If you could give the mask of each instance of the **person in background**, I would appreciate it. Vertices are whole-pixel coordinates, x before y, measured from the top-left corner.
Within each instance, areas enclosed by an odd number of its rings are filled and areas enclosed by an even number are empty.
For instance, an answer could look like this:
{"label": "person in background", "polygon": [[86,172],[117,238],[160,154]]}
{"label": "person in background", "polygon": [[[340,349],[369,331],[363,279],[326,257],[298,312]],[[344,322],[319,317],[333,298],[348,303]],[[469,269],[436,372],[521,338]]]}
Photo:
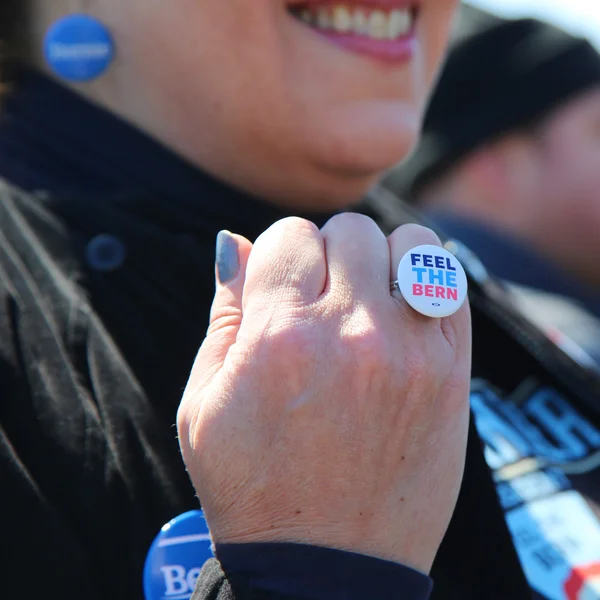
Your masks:
{"label": "person in background", "polygon": [[[502,311],[473,295],[473,375],[471,407],[519,557],[536,599],[568,600],[597,596],[598,566],[600,562],[600,392],[597,373],[600,362],[599,292],[600,166],[600,58],[590,43],[535,19],[505,20],[465,5],[453,34],[454,43],[425,113],[420,140],[407,160],[390,174],[385,183],[427,216],[427,222],[462,248],[465,265],[470,263],[476,280],[491,287],[490,295],[504,297],[511,310]],[[544,344],[532,343],[523,320],[518,324],[508,316],[511,312],[524,314],[547,346],[562,348],[580,367],[568,386],[580,393],[561,392],[543,376],[534,375],[529,360],[503,345],[487,319],[480,319],[479,308],[512,331],[536,355]],[[563,369],[558,361],[548,368],[556,375]]]}
{"label": "person in background", "polygon": [[425,213],[430,221],[474,251],[490,273],[513,284],[516,300],[550,335],[563,342],[588,364],[600,365],[600,329],[596,320],[600,315],[600,98],[600,56],[588,41],[575,37],[547,23],[533,19],[505,20],[465,5],[455,30],[455,41],[425,114],[420,141],[408,159],[388,176],[386,184]]}
{"label": "person in background", "polygon": [[[404,157],[414,142],[425,100],[445,48],[456,0],[329,3],[274,0],[126,0],[2,0],[0,18],[5,88],[0,126],[0,453],[2,480],[2,599],[56,595],[63,600],[141,600],[143,563],[155,537],[169,520],[199,505],[182,458],[175,428],[177,410],[196,354],[199,358],[178,419],[182,449],[217,543],[218,563],[198,583],[197,594],[207,599],[233,587],[236,598],[427,598],[434,578],[437,599],[527,598],[528,590],[473,427],[467,442],[470,333],[467,305],[451,319],[435,320],[415,313],[388,287],[401,255],[415,245],[441,243],[432,232],[421,227],[398,228],[405,216],[375,184],[383,172]],[[209,334],[200,354],[214,293],[215,257],[219,279]],[[335,215],[354,206],[365,215]],[[192,595],[188,589],[160,597]]]}

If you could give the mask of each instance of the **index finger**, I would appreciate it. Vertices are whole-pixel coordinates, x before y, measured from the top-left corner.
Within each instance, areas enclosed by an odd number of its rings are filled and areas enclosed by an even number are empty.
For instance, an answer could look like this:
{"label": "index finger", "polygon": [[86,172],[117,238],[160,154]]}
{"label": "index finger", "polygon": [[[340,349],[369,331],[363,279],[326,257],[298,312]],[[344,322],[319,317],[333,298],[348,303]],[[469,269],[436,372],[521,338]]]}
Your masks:
{"label": "index finger", "polygon": [[252,306],[267,307],[274,304],[297,305],[311,304],[322,293],[326,283],[327,271],[323,238],[317,226],[304,219],[290,217],[278,221],[256,239],[248,260],[244,290],[243,308]]}

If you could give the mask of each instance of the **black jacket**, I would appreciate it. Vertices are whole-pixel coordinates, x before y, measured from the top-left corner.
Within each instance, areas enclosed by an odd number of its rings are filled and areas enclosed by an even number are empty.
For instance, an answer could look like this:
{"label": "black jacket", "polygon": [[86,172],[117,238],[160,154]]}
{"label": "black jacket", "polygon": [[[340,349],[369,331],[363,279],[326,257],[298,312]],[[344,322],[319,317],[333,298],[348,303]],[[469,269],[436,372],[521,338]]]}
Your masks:
{"label": "black jacket", "polygon": [[[37,81],[15,98],[0,133],[0,172],[17,186],[0,183],[0,369],[3,544],[11,553],[1,563],[4,597],[11,599],[52,590],[61,598],[129,600],[142,598],[141,575],[145,555],[159,528],[175,515],[198,506],[180,458],[174,425],[175,414],[194,356],[205,332],[213,288],[214,238],[223,227],[254,238],[283,213],[202,175],[132,129],[48,83]],[[433,568],[434,599],[518,599],[530,597],[479,438],[472,423],[465,475],[457,508]],[[600,423],[597,412],[598,382],[513,314],[494,285],[486,291],[473,281],[474,375],[500,396],[509,395],[531,378],[560,392],[593,422]],[[250,588],[247,577],[230,569],[227,583],[213,562],[198,587],[199,598],[289,597]],[[394,198],[377,189],[358,209],[374,218],[386,233],[412,218]],[[320,225],[325,216],[307,215]]]}
{"label": "black jacket", "polygon": [[[1,296],[0,379],[2,386],[2,470],[6,493],[2,494],[2,514],[9,516],[3,528],[3,539],[11,547],[10,561],[2,564],[7,570],[8,598],[14,598],[33,565],[44,585],[61,591],[62,598],[140,598],[142,565],[148,548],[162,525],[178,514],[198,506],[180,458],[174,426],[175,413],[194,355],[204,334],[212,293],[213,235],[187,236],[117,208],[109,199],[44,200],[0,184],[0,274]],[[453,525],[433,574],[438,598],[505,598],[504,588],[519,587],[521,576],[477,437],[472,434],[463,492]],[[98,272],[86,262],[90,241],[109,231],[126,249],[127,258],[120,267]]]}

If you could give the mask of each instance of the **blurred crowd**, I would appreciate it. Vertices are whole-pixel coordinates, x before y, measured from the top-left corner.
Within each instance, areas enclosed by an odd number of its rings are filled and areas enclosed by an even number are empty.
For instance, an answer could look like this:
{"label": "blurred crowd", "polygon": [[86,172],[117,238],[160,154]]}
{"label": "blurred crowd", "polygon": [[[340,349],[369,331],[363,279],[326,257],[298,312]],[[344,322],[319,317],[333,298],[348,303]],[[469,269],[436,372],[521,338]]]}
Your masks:
{"label": "blurred crowd", "polygon": [[490,273],[505,281],[527,314],[561,345],[589,365],[600,362],[600,331],[596,320],[600,315],[600,106],[600,57],[589,41],[577,38],[551,24],[534,19],[504,19],[465,3],[455,24],[453,44],[425,116],[420,140],[413,154],[387,178],[387,185],[414,206],[450,236],[463,242],[478,256]]}

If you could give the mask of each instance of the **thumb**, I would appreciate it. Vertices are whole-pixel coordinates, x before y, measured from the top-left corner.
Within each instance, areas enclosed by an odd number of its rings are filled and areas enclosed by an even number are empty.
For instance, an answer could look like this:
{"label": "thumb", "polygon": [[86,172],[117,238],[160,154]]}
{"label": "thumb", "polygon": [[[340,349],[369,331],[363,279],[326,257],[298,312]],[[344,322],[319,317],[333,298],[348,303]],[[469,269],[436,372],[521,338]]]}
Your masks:
{"label": "thumb", "polygon": [[243,316],[242,301],[248,258],[252,249],[252,243],[243,237],[233,234],[228,231],[222,231],[217,235],[215,272],[216,278],[216,289],[210,315],[210,322],[207,334],[197,356],[192,372],[192,378],[198,385],[206,385],[221,368],[229,350],[236,340]]}

